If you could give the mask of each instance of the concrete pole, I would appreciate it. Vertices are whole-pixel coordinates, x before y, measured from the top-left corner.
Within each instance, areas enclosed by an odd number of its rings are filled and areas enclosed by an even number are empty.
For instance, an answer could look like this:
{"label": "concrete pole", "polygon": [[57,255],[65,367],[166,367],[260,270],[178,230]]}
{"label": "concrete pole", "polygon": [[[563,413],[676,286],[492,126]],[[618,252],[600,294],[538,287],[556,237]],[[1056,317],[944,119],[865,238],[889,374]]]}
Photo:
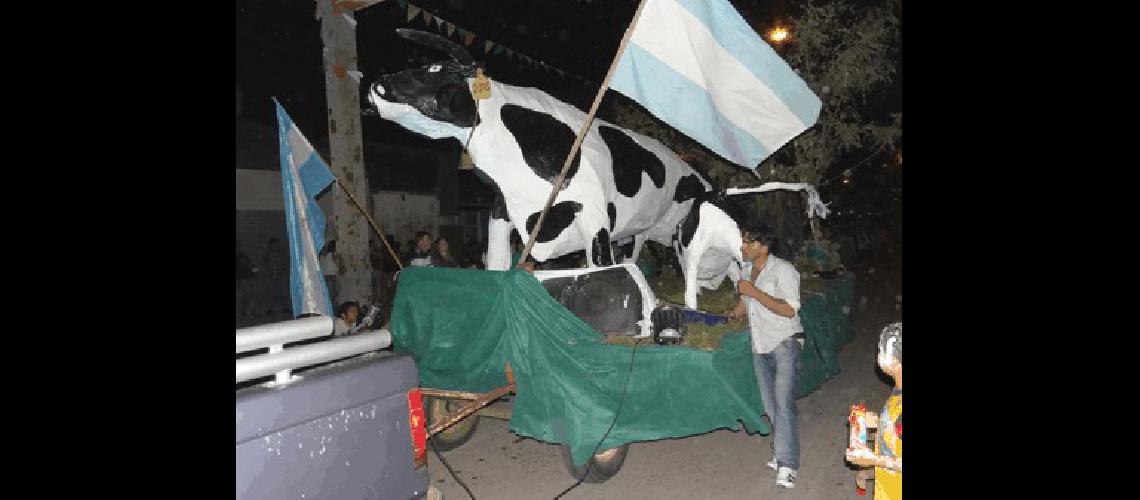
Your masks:
{"label": "concrete pole", "polygon": [[366,200],[368,196],[367,181],[363,162],[358,71],[354,12],[350,9],[337,6],[333,0],[317,0],[317,14],[321,21],[329,126],[330,166],[336,176],[344,181],[344,188],[333,186],[333,225],[337,246],[336,251],[338,296],[332,299],[337,303],[353,299],[361,303],[372,303],[371,275],[372,271],[368,255],[368,240],[370,228],[343,190],[348,188],[358,200]]}

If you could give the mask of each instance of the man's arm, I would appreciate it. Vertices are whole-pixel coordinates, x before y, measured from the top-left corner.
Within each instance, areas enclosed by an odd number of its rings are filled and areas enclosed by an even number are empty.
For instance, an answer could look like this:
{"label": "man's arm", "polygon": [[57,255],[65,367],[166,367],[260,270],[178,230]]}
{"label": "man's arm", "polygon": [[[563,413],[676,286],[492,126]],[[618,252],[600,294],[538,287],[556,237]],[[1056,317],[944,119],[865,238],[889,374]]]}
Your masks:
{"label": "man's arm", "polygon": [[738,291],[742,294],[754,298],[767,308],[782,317],[791,318],[795,316],[796,310],[787,302],[760,291],[754,284],[745,279],[741,279],[738,283]]}

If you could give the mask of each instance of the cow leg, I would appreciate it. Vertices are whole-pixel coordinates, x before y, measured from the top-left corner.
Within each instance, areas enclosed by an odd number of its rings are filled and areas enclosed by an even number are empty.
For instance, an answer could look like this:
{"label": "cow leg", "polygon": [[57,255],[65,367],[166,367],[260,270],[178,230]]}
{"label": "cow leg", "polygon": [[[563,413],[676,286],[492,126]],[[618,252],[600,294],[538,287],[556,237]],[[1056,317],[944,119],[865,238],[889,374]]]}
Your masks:
{"label": "cow leg", "polygon": [[685,284],[684,298],[686,307],[695,309],[697,306],[697,295],[699,291],[699,286],[697,282],[699,260],[701,252],[693,246],[688,246],[683,253],[681,260]]}
{"label": "cow leg", "polygon": [[511,259],[510,235],[514,225],[509,220],[496,218],[493,216],[489,218],[488,231],[488,242],[486,268],[488,270],[509,270]]}
{"label": "cow leg", "polygon": [[591,234],[590,238],[591,244],[586,248],[587,254],[587,262],[589,267],[597,267],[614,265],[614,258],[608,230],[604,227],[598,225],[598,231],[591,233],[582,232],[585,234]]}
{"label": "cow leg", "polygon": [[630,255],[625,261],[636,264],[641,250],[646,240],[646,237],[644,233],[640,233],[634,236],[634,244],[631,257]]}

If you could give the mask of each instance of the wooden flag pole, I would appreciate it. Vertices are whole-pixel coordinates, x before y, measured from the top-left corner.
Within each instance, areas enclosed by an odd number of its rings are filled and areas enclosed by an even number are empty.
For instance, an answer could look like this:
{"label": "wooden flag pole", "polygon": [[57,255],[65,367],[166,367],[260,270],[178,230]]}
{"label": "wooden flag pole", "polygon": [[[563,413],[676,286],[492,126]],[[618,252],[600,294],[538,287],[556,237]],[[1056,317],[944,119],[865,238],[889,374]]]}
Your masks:
{"label": "wooden flag pole", "polygon": [[620,59],[627,45],[645,4],[647,0],[640,0],[631,22],[624,34],[621,43],[601,86],[594,100],[590,110],[566,158],[560,173],[553,183],[552,190],[538,219],[518,262],[518,266],[522,266],[529,255],[547,213],[554,201],[561,187],[568,169],[592,123],[594,117]]}
{"label": "wooden flag pole", "polygon": [[336,177],[337,184],[342,188],[343,192],[347,195],[350,200],[366,218],[373,228],[377,233],[387,249],[393,257],[401,270],[404,268],[400,260],[382,233],[378,225],[354,197],[349,189],[344,184],[339,177]]}

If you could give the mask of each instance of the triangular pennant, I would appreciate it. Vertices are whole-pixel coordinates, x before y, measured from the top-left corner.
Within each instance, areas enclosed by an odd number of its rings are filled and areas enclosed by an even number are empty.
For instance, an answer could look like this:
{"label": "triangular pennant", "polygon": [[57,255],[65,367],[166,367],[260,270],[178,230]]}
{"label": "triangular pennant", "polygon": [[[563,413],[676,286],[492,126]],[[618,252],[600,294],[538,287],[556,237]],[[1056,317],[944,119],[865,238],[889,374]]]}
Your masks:
{"label": "triangular pennant", "polygon": [[473,42],[475,38],[475,34],[471,32],[467,32],[464,36],[464,41],[465,45],[469,46]]}
{"label": "triangular pennant", "polygon": [[501,54],[506,51],[506,48],[500,45],[495,45],[493,52],[495,55]]}
{"label": "triangular pennant", "polygon": [[408,12],[407,21],[409,22],[413,20],[420,12],[422,8],[409,4],[408,5]]}
{"label": "triangular pennant", "polygon": [[494,42],[487,40],[484,45],[484,54],[489,53],[494,45]]}
{"label": "triangular pennant", "polygon": [[449,37],[452,36],[456,29],[456,25],[453,24],[449,22],[445,22],[447,29],[447,33]]}

